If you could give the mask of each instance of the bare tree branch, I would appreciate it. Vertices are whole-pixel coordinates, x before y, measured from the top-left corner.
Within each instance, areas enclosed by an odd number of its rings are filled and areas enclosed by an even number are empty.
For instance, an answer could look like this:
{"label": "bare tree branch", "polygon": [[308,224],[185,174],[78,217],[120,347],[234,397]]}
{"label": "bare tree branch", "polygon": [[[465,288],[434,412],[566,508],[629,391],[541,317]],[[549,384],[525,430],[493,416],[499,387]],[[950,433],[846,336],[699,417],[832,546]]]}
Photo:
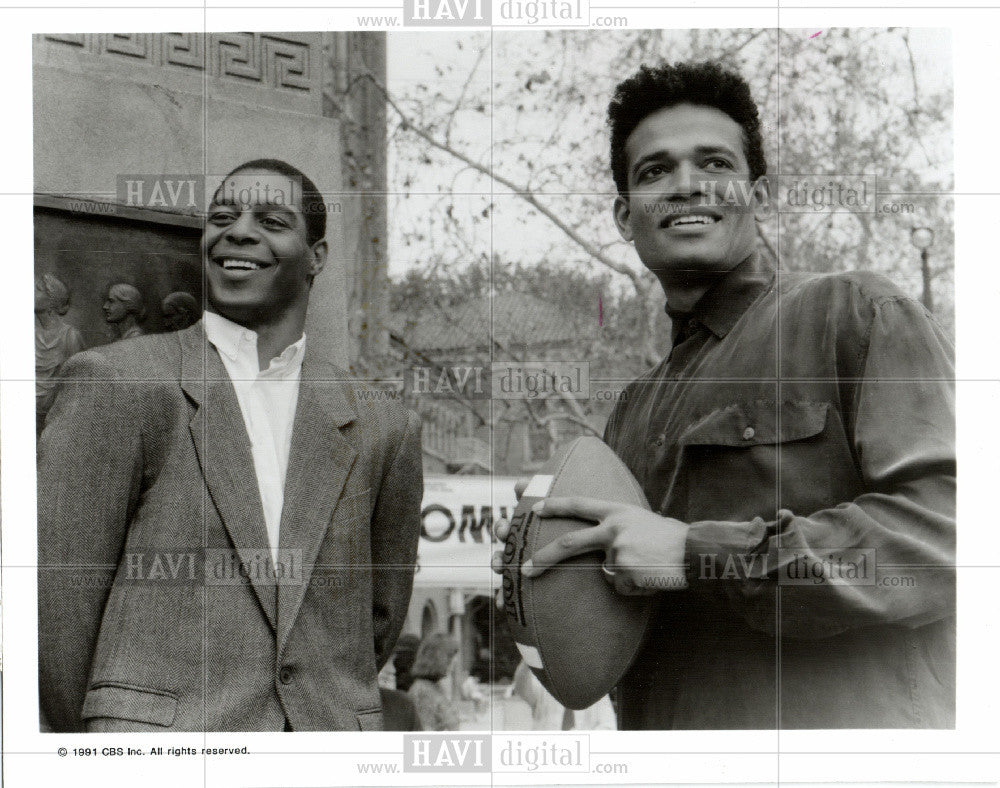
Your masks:
{"label": "bare tree branch", "polygon": [[732,56],[738,53],[753,41],[769,30],[766,28],[761,28],[747,37],[743,42],[733,47],[724,50],[719,53],[717,57],[719,59],[724,59]]}
{"label": "bare tree branch", "polygon": [[[404,337],[390,330],[390,340],[403,351],[404,357],[413,357],[439,374],[446,372],[446,368],[425,354],[409,346]],[[457,392],[453,391],[449,394],[455,401],[471,412],[478,421],[480,426],[494,426],[488,422],[476,408],[474,403]]]}
{"label": "bare tree branch", "polygon": [[431,134],[419,126],[415,125],[375,75],[367,71],[366,75],[384,95],[387,102],[397,114],[406,128],[418,136],[434,148],[440,150],[457,159],[506,188],[531,205],[596,260],[617,273],[627,277],[640,292],[645,289],[641,275],[627,266],[609,257],[598,247],[584,238],[537,198],[533,192],[513,182],[485,165],[481,164],[455,148],[438,140]]}
{"label": "bare tree branch", "polygon": [[915,115],[923,114],[920,99],[920,92],[916,72],[916,68],[912,50],[910,46],[908,30],[903,29],[902,34],[902,39],[907,53],[910,73],[913,89],[913,99],[915,108],[915,113],[909,112],[905,113],[916,140],[928,164],[933,166],[933,162],[924,145],[921,134],[916,122]]}
{"label": "bare tree branch", "polygon": [[450,145],[451,139],[451,131],[455,115],[460,108],[470,85],[486,53],[489,49],[491,45],[486,45],[481,48],[478,56],[451,110],[448,114],[448,118],[444,134],[445,144]]}

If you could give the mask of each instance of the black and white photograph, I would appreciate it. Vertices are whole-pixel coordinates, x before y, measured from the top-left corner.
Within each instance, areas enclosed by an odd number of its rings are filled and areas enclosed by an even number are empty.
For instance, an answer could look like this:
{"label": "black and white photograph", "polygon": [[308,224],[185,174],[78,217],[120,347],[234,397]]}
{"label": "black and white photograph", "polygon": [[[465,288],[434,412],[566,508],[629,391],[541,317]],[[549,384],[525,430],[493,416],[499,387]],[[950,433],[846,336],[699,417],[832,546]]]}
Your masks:
{"label": "black and white photograph", "polygon": [[[403,6],[340,8],[332,25],[313,9],[221,13],[170,33],[162,22],[123,33],[123,20],[43,15],[25,32],[26,188],[8,188],[32,226],[33,264],[6,296],[3,396],[4,773],[12,785],[31,784],[33,772],[86,785],[125,785],[151,771],[153,785],[656,785],[793,782],[992,782],[997,770],[985,715],[997,700],[985,623],[997,565],[984,485],[996,458],[983,416],[996,406],[1000,373],[985,342],[996,293],[986,240],[993,181],[968,177],[989,150],[959,145],[983,87],[970,90],[961,42],[984,33],[945,14],[855,14],[850,24],[808,26],[822,14],[736,12],[726,27],[664,8],[486,0],[405,0]],[[26,286],[34,288],[34,369],[30,368]]]}

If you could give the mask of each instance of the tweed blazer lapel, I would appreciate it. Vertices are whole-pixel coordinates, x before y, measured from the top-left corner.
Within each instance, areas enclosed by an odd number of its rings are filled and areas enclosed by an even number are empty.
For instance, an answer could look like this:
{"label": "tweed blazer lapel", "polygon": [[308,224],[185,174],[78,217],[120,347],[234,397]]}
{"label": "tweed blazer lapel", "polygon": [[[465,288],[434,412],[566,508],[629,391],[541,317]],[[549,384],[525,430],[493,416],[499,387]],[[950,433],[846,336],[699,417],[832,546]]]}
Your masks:
{"label": "tweed blazer lapel", "polygon": [[282,549],[301,552],[301,577],[292,577],[278,585],[278,654],[282,653],[308,587],[320,547],[329,527],[346,482],[358,454],[338,429],[357,418],[353,402],[347,395],[349,384],[338,369],[315,358],[308,345],[303,363],[284,493],[279,542]]}
{"label": "tweed blazer lapel", "polygon": [[[181,387],[197,408],[190,427],[202,474],[213,502],[240,558],[245,564],[257,556],[258,565],[269,561],[270,549],[249,439],[234,388],[216,349],[208,342],[201,321],[179,333],[182,350]],[[273,580],[250,573],[252,586],[272,628],[277,632],[276,591]]]}

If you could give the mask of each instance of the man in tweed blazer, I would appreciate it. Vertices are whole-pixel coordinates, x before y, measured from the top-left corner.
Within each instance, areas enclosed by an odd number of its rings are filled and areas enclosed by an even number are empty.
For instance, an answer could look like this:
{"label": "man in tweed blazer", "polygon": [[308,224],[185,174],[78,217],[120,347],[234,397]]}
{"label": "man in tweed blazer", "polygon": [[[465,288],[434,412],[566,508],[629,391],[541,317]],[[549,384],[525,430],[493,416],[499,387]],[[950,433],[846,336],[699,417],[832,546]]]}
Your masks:
{"label": "man in tweed blazer", "polygon": [[[41,707],[46,722],[56,731],[180,731],[381,730],[383,721],[376,673],[390,656],[407,611],[420,526],[422,475],[418,417],[376,396],[305,348],[304,319],[312,279],[324,266],[326,251],[323,200],[307,177],[283,162],[258,159],[231,172],[213,199],[202,244],[210,304],[204,320],[183,331],[128,340],[79,354],[66,363],[63,386],[47,421],[39,449],[39,660]],[[273,187],[253,194],[235,189],[248,179]]]}

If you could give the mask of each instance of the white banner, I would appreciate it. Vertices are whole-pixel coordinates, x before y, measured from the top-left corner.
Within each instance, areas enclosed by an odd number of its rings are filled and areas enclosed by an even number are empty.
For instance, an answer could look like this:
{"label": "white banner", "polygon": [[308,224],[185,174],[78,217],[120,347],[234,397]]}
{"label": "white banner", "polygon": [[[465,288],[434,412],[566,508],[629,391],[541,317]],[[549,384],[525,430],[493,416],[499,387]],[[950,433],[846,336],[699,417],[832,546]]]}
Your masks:
{"label": "white banner", "polygon": [[424,480],[424,495],[422,505],[422,525],[418,553],[418,564],[414,582],[415,588],[460,588],[489,593],[494,575],[490,569],[490,558],[496,547],[492,534],[493,521],[501,517],[510,518],[516,504],[514,489],[516,477],[482,476],[427,476]]}

